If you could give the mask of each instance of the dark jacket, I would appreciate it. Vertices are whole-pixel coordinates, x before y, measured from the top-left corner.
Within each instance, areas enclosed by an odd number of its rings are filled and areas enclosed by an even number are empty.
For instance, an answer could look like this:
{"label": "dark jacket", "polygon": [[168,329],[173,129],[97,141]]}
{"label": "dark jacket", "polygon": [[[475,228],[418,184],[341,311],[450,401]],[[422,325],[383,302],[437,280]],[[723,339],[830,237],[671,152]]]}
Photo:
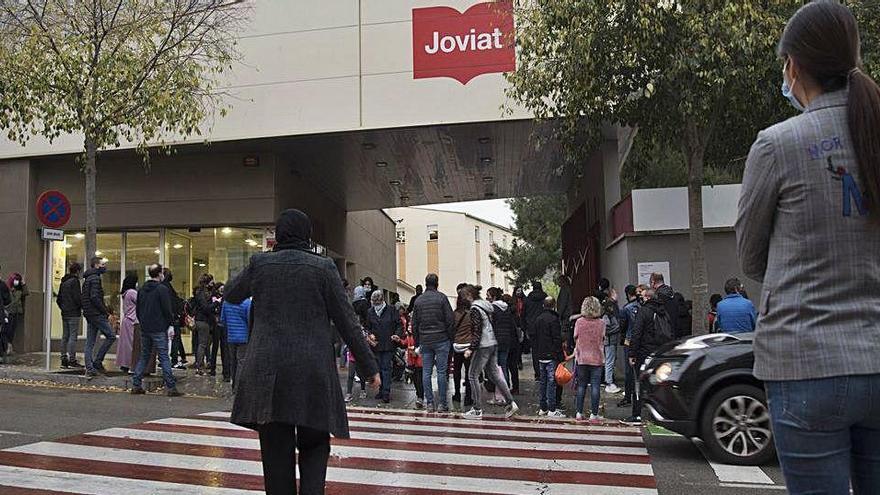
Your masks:
{"label": "dark jacket", "polygon": [[526,332],[530,339],[534,340],[535,332],[534,324],[536,319],[542,314],[544,310],[543,305],[547,295],[542,289],[536,289],[529,293],[525,300],[524,320]]}
{"label": "dark jacket", "polygon": [[84,317],[91,318],[102,316],[107,316],[111,313],[104,301],[104,292],[102,282],[101,273],[96,269],[92,268],[85,272],[81,293],[82,312]]}
{"label": "dark jacket", "polygon": [[212,325],[216,322],[216,316],[218,307],[217,303],[213,302],[211,291],[206,288],[198,288],[195,292],[193,300],[195,313],[194,316],[195,321],[205,322]]}
{"label": "dark jacket", "polygon": [[[655,290],[656,298],[664,307],[667,315],[669,315],[672,319],[673,327],[676,331],[676,335],[682,334],[683,329],[680,328],[680,324],[678,318],[679,312],[679,303],[675,296],[674,290],[669,285],[662,285]],[[690,333],[690,329],[687,329],[687,333]]]}
{"label": "dark jacket", "polygon": [[83,305],[82,302],[82,294],[80,280],[77,275],[70,274],[66,274],[62,279],[56,299],[56,302],[61,311],[62,317],[69,318],[76,318],[81,317]]}
{"label": "dark jacket", "polygon": [[434,344],[452,339],[454,333],[454,320],[452,307],[446,295],[435,289],[429,288],[417,299],[413,313],[413,332],[417,346]]}
{"label": "dark jacket", "polygon": [[562,338],[561,325],[559,314],[555,311],[548,309],[544,309],[542,313],[535,318],[533,325],[534,332],[533,351],[535,358],[539,360],[557,360],[561,352],[562,346]]}
{"label": "dark jacket", "polygon": [[171,299],[173,319],[173,325],[178,326],[184,326],[185,322],[181,322],[184,310],[185,302],[182,298],[180,298],[177,292],[174,288],[169,279],[166,279],[161,283],[168,288]]}
{"label": "dark jacket", "polygon": [[373,377],[378,371],[376,360],[362,333],[336,267],[332,260],[301,249],[286,249],[281,251],[255,254],[246,268],[225,286],[225,300],[233,304],[239,304],[249,297],[253,297],[252,307],[253,315],[248,344],[248,358],[240,369],[231,422],[251,428],[272,422],[297,425],[328,432],[339,438],[349,438],[348,420],[334,356],[335,334],[339,333],[354,355],[360,377]]}
{"label": "dark jacket", "polygon": [[372,306],[369,308],[366,329],[369,333],[375,335],[377,344],[373,349],[376,352],[382,352],[395,350],[398,346],[391,339],[392,335],[403,336],[403,331],[398,311],[392,305],[386,305],[380,317]]}
{"label": "dark jacket", "polygon": [[411,297],[408,307],[407,305],[407,309],[409,314],[410,314],[414,311],[415,303],[417,300],[421,295],[422,294],[416,294]]}
{"label": "dark jacket", "polygon": [[495,336],[498,343],[499,348],[505,348],[509,349],[513,345],[516,338],[516,333],[515,320],[513,310],[503,301],[492,301],[495,308],[493,315],[493,324]]}
{"label": "dark jacket", "polygon": [[137,318],[143,333],[148,334],[165,334],[173,321],[173,313],[170,292],[166,286],[152,279],[146,282],[138,291],[136,310]]}
{"label": "dark jacket", "polygon": [[5,307],[11,303],[11,294],[9,289],[7,285],[0,279],[0,307]]}
{"label": "dark jacket", "polygon": [[[636,359],[637,363],[642,362],[649,355],[654,352],[661,346],[667,343],[666,339],[661,337],[655,330],[654,316],[669,318],[664,303],[655,298],[647,301],[637,312],[633,326],[630,346],[628,352],[628,357]],[[672,320],[672,327],[675,328],[674,317]]]}
{"label": "dark jacket", "polygon": [[455,323],[454,324],[454,337],[453,342],[456,344],[470,344],[472,341],[473,328],[469,308],[461,308],[455,310],[453,314]]}

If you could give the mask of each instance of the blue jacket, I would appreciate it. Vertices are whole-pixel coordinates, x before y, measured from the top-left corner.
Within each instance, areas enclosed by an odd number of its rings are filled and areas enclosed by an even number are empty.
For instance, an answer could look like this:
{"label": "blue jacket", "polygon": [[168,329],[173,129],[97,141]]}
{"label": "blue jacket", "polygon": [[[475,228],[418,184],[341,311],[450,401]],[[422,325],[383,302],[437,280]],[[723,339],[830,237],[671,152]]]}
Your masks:
{"label": "blue jacket", "polygon": [[738,294],[728,294],[717,304],[717,311],[716,328],[717,332],[736,333],[751,332],[755,330],[756,324],[756,311],[752,302]]}
{"label": "blue jacket", "polygon": [[228,343],[233,344],[244,344],[248,342],[249,328],[249,316],[251,303],[252,299],[248,298],[239,304],[234,304],[224,301],[222,306],[221,315],[221,322],[226,326]]}
{"label": "blue jacket", "polygon": [[629,302],[620,310],[620,323],[625,332],[625,339],[632,339],[632,333],[636,317],[637,314],[641,305],[637,300]]}

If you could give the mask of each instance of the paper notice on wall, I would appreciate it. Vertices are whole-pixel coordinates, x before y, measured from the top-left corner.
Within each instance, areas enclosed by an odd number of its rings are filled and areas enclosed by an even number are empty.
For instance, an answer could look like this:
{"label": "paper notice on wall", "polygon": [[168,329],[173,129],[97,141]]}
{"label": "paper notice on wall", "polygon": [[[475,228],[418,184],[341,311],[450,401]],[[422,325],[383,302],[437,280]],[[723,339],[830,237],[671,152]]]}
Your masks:
{"label": "paper notice on wall", "polygon": [[663,261],[665,262],[643,262],[637,264],[638,276],[639,284],[650,285],[650,278],[653,273],[663,273],[665,284],[672,286],[669,262]]}

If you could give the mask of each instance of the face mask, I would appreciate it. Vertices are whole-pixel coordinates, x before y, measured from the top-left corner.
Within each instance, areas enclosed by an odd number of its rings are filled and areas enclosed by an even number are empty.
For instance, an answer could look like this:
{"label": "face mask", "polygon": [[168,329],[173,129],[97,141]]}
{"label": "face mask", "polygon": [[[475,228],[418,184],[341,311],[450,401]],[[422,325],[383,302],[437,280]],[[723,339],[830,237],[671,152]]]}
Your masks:
{"label": "face mask", "polygon": [[105,267],[99,267],[97,271],[100,274],[104,274],[107,270],[107,268]]}
{"label": "face mask", "polygon": [[791,105],[798,111],[803,113],[805,110],[805,108],[799,101],[792,91],[791,85],[786,81],[785,76],[785,71],[788,66],[786,62],[783,73],[783,81],[781,90],[784,97],[788,99]]}
{"label": "face mask", "polygon": [[20,281],[18,280],[14,280],[13,285],[15,287],[19,287],[20,285]]}

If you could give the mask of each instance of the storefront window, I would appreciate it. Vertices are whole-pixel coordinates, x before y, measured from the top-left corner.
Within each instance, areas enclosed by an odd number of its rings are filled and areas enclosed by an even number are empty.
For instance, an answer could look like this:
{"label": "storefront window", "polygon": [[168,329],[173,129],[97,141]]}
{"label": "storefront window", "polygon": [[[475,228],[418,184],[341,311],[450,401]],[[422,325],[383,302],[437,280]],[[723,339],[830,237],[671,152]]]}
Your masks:
{"label": "storefront window", "polygon": [[214,276],[215,282],[224,283],[243,269],[249,261],[251,255],[262,251],[264,229],[219,227],[201,229],[194,232],[183,230],[169,230],[169,239],[177,239],[181,245],[185,246],[188,240],[190,247],[190,259],[191,275],[189,280],[195,283],[203,273],[209,273]]}
{"label": "storefront window", "polygon": [[148,269],[150,265],[159,262],[160,256],[160,239],[159,232],[128,232],[126,236],[125,261],[125,273],[137,275],[139,287],[148,279]]}
{"label": "storefront window", "polygon": [[180,297],[186,299],[192,296],[193,292],[192,278],[191,245],[191,241],[189,237],[177,233],[169,230],[166,234],[165,257],[166,265],[172,273],[173,278],[172,285],[175,289]]}

